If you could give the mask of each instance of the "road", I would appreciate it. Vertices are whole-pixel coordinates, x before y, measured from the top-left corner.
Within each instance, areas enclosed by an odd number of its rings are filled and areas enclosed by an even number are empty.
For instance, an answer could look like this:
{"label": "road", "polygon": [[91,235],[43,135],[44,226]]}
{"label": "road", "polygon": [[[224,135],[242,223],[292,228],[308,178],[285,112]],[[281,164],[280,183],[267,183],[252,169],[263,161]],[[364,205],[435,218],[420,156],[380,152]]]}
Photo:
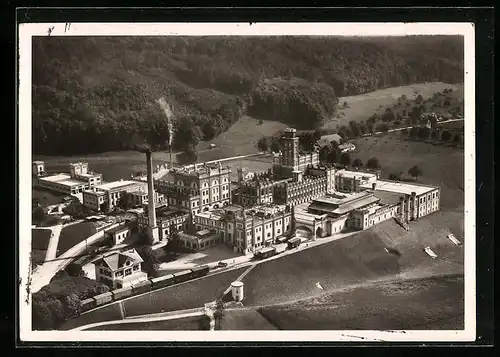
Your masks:
{"label": "road", "polygon": [[[406,129],[408,130],[413,128],[413,126],[409,126],[405,127],[398,128],[392,129],[390,129],[387,131],[388,133],[393,132],[401,131]],[[452,119],[444,121],[438,122],[438,124],[442,124],[447,123],[459,121],[464,121],[463,117],[462,119]],[[362,137],[384,134],[385,132],[380,131],[380,132],[369,133],[367,134],[363,134]]]}
{"label": "road", "polygon": [[[35,294],[38,291],[44,286],[50,283],[50,281],[57,272],[63,269],[78,255],[85,251],[86,247],[95,243],[104,237],[104,230],[101,230],[73,247],[56,259],[49,260],[46,256],[46,261],[32,273],[30,291]],[[106,230],[113,228],[119,224],[115,224],[106,228]]]}

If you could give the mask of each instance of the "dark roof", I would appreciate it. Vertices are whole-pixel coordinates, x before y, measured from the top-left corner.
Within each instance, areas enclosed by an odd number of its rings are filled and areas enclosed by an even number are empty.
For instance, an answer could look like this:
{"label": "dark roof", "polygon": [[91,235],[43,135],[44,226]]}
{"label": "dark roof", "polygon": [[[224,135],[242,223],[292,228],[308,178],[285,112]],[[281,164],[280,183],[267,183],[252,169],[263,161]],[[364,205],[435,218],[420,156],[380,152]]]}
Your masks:
{"label": "dark roof", "polygon": [[399,193],[392,192],[386,191],[376,190],[374,193],[376,197],[380,198],[380,202],[385,205],[386,204],[394,204],[398,203],[403,195]]}
{"label": "dark roof", "polygon": [[110,270],[115,271],[123,267],[127,261],[131,261],[133,263],[141,263],[144,261],[137,252],[133,249],[128,251],[115,253],[104,257],[94,261],[94,264],[99,265],[105,264]]}
{"label": "dark roof", "polygon": [[131,229],[125,225],[121,225],[123,226],[118,226],[108,230],[106,230],[106,234],[113,234],[122,232]]}

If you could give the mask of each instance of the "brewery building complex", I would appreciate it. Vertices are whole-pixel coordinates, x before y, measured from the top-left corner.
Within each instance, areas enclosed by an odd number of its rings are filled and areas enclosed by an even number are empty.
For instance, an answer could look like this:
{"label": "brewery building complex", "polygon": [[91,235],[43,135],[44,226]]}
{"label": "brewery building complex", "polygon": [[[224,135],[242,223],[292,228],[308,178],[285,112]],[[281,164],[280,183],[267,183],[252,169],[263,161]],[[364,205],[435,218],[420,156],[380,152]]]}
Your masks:
{"label": "brewery building complex", "polygon": [[[409,221],[416,220],[440,209],[440,188],[436,186],[427,186],[416,183],[382,180],[379,171],[357,170],[353,171],[320,163],[318,151],[300,152],[299,139],[295,129],[287,128],[282,138],[283,148],[281,153],[274,155],[272,163],[267,171],[251,175],[243,168],[236,168],[237,181],[231,182],[232,167],[221,163],[203,163],[180,167],[170,167],[168,174],[161,179],[154,179],[150,152],[146,153],[148,169],[147,178],[104,182],[101,174],[90,172],[86,163],[70,164],[69,174],[61,173],[50,175],[45,172],[44,162],[33,161],[33,174],[38,186],[77,197],[83,205],[97,212],[110,212],[126,200],[133,206],[143,207],[143,213],[137,213],[137,227],[149,235],[154,243],[168,241],[175,231],[183,247],[196,251],[218,244],[225,244],[235,251],[245,255],[260,251],[280,241],[294,237],[313,239],[329,236],[348,230],[362,230],[367,229],[385,220],[394,219],[407,230]],[[126,277],[129,268],[132,273],[140,263],[132,252],[100,261],[96,268],[102,276]],[[114,242],[119,242],[130,233],[118,227],[112,234]],[[124,282],[120,280],[117,284],[123,286]]]}

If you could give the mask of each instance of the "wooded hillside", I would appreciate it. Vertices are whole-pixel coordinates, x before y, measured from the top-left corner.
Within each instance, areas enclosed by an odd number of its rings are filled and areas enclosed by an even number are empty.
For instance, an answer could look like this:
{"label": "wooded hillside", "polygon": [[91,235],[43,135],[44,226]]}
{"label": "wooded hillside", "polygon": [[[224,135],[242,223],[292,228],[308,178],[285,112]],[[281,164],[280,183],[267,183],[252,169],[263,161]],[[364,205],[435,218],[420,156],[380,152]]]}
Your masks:
{"label": "wooded hillside", "polygon": [[463,41],[461,37],[437,36],[413,36],[401,38],[233,37],[41,37],[33,39],[33,139],[35,154],[79,154],[124,149],[144,140],[156,148],[163,148],[169,137],[166,116],[156,101],[163,97],[172,108],[175,117],[174,146],[182,150],[197,140],[209,139],[226,130],[243,114],[247,113],[257,118],[279,120],[304,129],[314,129],[334,114],[338,96],[359,94],[383,88],[427,81],[463,82]]}

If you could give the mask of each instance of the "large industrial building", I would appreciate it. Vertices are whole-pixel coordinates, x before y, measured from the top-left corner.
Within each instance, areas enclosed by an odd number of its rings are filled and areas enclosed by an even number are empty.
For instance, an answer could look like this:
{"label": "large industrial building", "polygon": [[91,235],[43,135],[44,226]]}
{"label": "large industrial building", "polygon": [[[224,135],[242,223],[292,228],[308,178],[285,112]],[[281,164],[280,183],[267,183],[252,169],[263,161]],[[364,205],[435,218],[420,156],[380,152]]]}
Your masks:
{"label": "large industrial building", "polygon": [[45,163],[42,161],[34,161],[33,164],[32,171],[35,182],[39,187],[65,194],[73,195],[81,199],[81,194],[85,190],[101,184],[102,180],[102,174],[91,172],[88,168],[88,163],[81,162],[75,163],[71,163],[69,166],[69,173],[61,173],[50,175],[47,174],[45,170]]}
{"label": "large industrial building", "polygon": [[361,192],[346,194],[339,194],[329,195],[316,199],[312,203],[297,207],[294,215],[297,232],[301,235],[313,238],[328,236],[348,230],[363,230],[371,227],[383,221],[394,218],[403,226],[412,221],[439,210],[440,189],[438,187],[379,180],[361,185]]}
{"label": "large industrial building", "polygon": [[193,218],[197,213],[222,207],[231,203],[231,167],[219,164],[209,164],[203,163],[179,168],[175,168],[170,171],[168,180],[157,180],[154,182],[156,190],[167,197],[169,207],[177,208],[189,212]]}
{"label": "large industrial building", "polygon": [[244,254],[248,254],[273,243],[280,237],[290,232],[292,225],[292,212],[289,206],[281,206],[280,205],[260,205],[247,209],[236,206],[230,206],[206,212],[201,212],[195,215],[195,224],[197,230],[203,230],[207,229],[219,234],[223,243],[231,247],[236,251]]}

